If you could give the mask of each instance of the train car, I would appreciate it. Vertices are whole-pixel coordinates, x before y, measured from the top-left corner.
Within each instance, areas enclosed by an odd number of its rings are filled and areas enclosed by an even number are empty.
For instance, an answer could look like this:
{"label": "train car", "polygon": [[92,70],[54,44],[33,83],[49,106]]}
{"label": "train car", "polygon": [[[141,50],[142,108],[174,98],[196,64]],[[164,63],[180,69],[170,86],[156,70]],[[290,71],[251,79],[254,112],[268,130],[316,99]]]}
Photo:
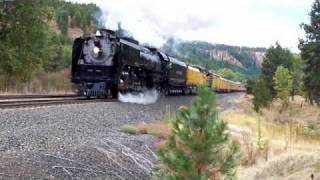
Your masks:
{"label": "train car", "polygon": [[218,92],[230,92],[239,91],[241,90],[241,86],[238,85],[242,85],[238,82],[234,82],[230,80],[224,78],[217,74],[213,74],[212,86],[215,91]]}
{"label": "train car", "polygon": [[230,80],[224,79],[224,80],[226,83],[226,87],[224,88],[224,92],[237,92],[242,91],[241,83],[239,82],[235,82]]}
{"label": "train car", "polygon": [[166,94],[171,94],[182,93],[184,92],[186,87],[185,82],[186,82],[187,66],[188,65],[181,61],[180,61],[175,58],[171,57],[169,57],[168,74],[168,83],[162,87],[162,91]]}
{"label": "train car", "polygon": [[221,77],[220,79],[221,79],[220,87],[220,91],[222,92],[226,92],[228,89],[228,83],[227,79]]}
{"label": "train car", "polygon": [[227,79],[223,78],[221,78],[221,90],[222,92],[226,92],[228,89],[228,84],[229,86]]}
{"label": "train car", "polygon": [[244,88],[242,87],[240,82],[235,82],[235,91],[237,92],[244,91]]}
{"label": "train car", "polygon": [[186,85],[192,87],[197,86],[203,84],[208,84],[208,76],[206,72],[197,67],[194,67],[190,65],[188,65],[186,77]]}
{"label": "train car", "polygon": [[227,92],[229,91],[231,87],[229,86],[231,85],[229,81],[226,79],[220,76],[219,79],[218,92]]}
{"label": "train car", "polygon": [[219,92],[221,87],[220,88],[221,80],[221,76],[217,74],[213,73],[212,74],[212,83],[211,87],[217,92]]}
{"label": "train car", "polygon": [[211,87],[216,91],[221,92],[239,91],[242,88],[240,84],[228,80],[201,67],[187,64],[173,57],[171,57],[157,49],[152,47],[140,45],[138,41],[125,37],[119,37],[114,31],[105,29],[98,29],[95,34],[89,34],[78,38],[74,41],[72,55],[71,81],[77,85],[78,89],[78,94],[84,96],[91,97],[110,96],[117,97],[119,92],[140,92],[149,89],[156,89],[167,94],[175,94],[179,93],[184,94],[195,92],[196,86],[202,84],[206,84]]}
{"label": "train car", "polygon": [[200,67],[190,65],[189,64],[187,68],[186,79],[186,87],[183,93],[188,94],[195,93],[196,91],[196,87],[199,85],[211,85],[211,81],[210,77],[210,73],[204,69]]}
{"label": "train car", "polygon": [[78,94],[89,97],[106,96],[111,95],[116,98],[119,92],[140,92],[149,89],[157,89],[166,93],[175,92],[173,93],[182,92],[186,89],[186,77],[187,65],[183,62],[175,58],[169,56],[155,48],[146,46],[141,46],[137,40],[124,37],[120,37],[113,31],[105,29],[99,29],[96,33],[77,38],[74,42],[72,56],[72,74],[71,81],[77,85],[78,89]]}

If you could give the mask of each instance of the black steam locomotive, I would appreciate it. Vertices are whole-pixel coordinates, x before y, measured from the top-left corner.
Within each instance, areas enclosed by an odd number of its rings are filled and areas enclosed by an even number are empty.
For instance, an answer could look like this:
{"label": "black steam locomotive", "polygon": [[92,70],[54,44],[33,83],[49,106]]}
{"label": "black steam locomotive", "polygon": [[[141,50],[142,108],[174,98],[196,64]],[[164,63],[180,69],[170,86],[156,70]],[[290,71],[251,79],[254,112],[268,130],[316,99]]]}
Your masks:
{"label": "black steam locomotive", "polygon": [[154,88],[166,93],[174,92],[189,93],[194,91],[194,87],[189,87],[185,86],[187,65],[179,60],[169,56],[153,47],[142,46],[135,40],[124,37],[119,37],[114,31],[105,29],[100,29],[94,34],[86,35],[75,40],[73,45],[72,62],[72,82],[78,86],[78,91],[79,95],[83,95],[88,97],[95,96],[106,96],[111,95],[117,98],[118,92],[137,91]]}

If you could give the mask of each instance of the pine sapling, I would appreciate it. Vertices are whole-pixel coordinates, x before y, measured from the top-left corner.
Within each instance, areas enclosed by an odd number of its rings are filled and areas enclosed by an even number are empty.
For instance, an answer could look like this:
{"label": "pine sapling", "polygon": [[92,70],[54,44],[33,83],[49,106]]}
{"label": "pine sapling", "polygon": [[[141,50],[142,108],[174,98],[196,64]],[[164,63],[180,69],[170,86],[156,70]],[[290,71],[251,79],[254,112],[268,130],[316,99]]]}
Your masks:
{"label": "pine sapling", "polygon": [[161,179],[184,180],[196,180],[219,179],[223,177],[227,179],[233,179],[235,176],[235,168],[238,164],[239,152],[239,144],[229,140],[229,134],[226,132],[227,124],[219,119],[215,99],[215,95],[210,88],[203,86],[198,87],[197,95],[189,107],[182,107],[177,111],[176,116],[172,122],[172,130],[164,147],[159,149],[157,153],[161,164],[161,172],[163,172]]}

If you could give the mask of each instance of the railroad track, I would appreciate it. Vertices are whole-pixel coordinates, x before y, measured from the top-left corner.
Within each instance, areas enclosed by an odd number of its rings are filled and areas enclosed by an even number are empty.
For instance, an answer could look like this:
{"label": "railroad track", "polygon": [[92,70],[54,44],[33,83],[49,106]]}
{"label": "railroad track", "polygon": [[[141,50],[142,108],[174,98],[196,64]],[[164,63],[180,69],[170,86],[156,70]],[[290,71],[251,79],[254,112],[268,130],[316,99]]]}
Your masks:
{"label": "railroad track", "polygon": [[0,100],[18,99],[27,99],[44,98],[60,98],[75,97],[79,97],[78,95],[74,94],[58,94],[56,95],[0,95]]}
{"label": "railroad track", "polygon": [[0,96],[0,109],[8,109],[19,108],[28,107],[49,106],[55,105],[70,104],[81,104],[88,103],[105,102],[109,102],[116,101],[116,99],[88,99],[85,97],[81,97],[74,95],[28,95],[26,96]]}

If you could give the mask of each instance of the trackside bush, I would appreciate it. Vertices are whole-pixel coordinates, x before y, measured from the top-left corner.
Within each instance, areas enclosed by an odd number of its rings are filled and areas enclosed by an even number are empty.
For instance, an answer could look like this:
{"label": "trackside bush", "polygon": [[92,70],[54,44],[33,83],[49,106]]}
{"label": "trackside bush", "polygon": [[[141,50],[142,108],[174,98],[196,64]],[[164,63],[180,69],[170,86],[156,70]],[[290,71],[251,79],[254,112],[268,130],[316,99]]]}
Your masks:
{"label": "trackside bush", "polygon": [[235,168],[238,164],[239,152],[239,144],[230,140],[229,135],[226,131],[227,126],[225,122],[221,121],[218,117],[215,94],[208,87],[200,86],[198,88],[197,95],[189,107],[182,107],[177,111],[176,116],[172,122],[172,129],[165,146],[159,149],[157,153],[160,165],[159,164],[160,169],[157,177],[153,176],[152,179],[189,180],[225,179],[235,179]]}

